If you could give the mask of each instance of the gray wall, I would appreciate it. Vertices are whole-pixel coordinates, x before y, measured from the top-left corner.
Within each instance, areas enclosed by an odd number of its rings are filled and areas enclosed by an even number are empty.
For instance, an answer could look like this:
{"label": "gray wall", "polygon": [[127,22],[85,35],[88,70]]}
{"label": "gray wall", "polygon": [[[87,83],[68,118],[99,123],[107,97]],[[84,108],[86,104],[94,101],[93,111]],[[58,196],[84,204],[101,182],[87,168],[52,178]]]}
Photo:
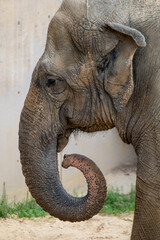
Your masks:
{"label": "gray wall", "polygon": [[[45,44],[48,25],[53,15],[60,5],[61,0],[0,0],[0,81],[1,85],[0,90],[0,168],[0,196],[2,193],[3,182],[6,182],[6,187],[9,198],[11,198],[16,195],[16,199],[22,199],[26,194],[26,188],[21,171],[21,167],[19,159],[18,142],[18,130],[19,118],[23,103],[28,90],[33,69],[37,61],[43,52]],[[72,136],[69,144],[67,147],[59,157],[60,161],[63,153],[71,153],[75,152],[84,154],[96,161],[101,169],[106,174],[112,169],[124,163],[133,162],[136,158],[135,153],[132,147],[122,143],[115,129],[114,130],[92,135],[91,136],[84,134],[77,137]],[[83,177],[75,169],[70,169],[66,170],[63,170],[61,175],[65,186],[72,192],[76,186],[83,185],[81,181]]]}

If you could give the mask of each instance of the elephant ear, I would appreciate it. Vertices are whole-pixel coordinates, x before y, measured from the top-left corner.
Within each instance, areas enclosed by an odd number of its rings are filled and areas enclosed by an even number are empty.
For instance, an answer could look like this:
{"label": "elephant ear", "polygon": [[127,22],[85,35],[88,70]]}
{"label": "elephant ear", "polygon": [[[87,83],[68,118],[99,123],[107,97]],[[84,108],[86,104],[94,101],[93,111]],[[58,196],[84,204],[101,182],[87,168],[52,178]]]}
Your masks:
{"label": "elephant ear", "polygon": [[107,23],[107,27],[108,27],[118,35],[119,41],[115,49],[112,51],[111,56],[109,63],[105,72],[104,85],[105,90],[109,94],[113,101],[115,107],[118,112],[121,112],[128,102],[132,94],[134,86],[133,77],[133,72],[132,65],[133,57],[137,48],[140,47],[145,47],[146,45],[145,39],[141,32],[140,32],[133,28],[127,27],[127,26],[116,23],[109,23],[111,22]]}

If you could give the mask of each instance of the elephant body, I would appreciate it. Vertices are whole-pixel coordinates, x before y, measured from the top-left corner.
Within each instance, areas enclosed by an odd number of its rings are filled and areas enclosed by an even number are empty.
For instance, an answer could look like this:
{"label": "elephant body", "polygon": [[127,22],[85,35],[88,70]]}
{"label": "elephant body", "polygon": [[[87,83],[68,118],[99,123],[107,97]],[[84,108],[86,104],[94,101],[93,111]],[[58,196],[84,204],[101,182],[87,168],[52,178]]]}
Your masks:
{"label": "elephant body", "polygon": [[160,66],[160,1],[154,0],[64,0],[60,8],[52,20],[49,26],[46,47],[43,54],[34,70],[30,87],[21,116],[19,132],[19,147],[21,155],[21,162],[28,187],[38,203],[48,212],[56,217],[64,215],[66,220],[72,219],[72,214],[82,209],[81,216],[85,205],[88,206],[84,199],[76,199],[70,196],[63,188],[59,179],[57,159],[57,153],[65,147],[72,132],[79,130],[87,132],[106,130],[116,127],[123,141],[133,145],[138,156],[136,190],[136,206],[131,240],[160,240]]}

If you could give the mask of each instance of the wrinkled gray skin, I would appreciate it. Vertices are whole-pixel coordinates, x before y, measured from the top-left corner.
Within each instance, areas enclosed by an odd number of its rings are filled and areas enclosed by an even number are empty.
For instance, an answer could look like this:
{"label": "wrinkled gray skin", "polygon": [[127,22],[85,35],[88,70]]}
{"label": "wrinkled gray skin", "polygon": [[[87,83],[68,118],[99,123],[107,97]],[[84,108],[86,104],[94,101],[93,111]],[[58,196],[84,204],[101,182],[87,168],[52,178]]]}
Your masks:
{"label": "wrinkled gray skin", "polygon": [[40,205],[51,214],[63,220],[74,221],[81,221],[80,217],[88,206],[86,198],[78,199],[69,196],[63,188],[60,182],[57,166],[57,151],[61,151],[67,143],[70,135],[76,128],[86,132],[92,132],[117,128],[120,136],[124,142],[133,144],[138,157],[136,192],[136,207],[131,240],[160,240],[160,105],[159,101],[160,95],[160,1],[150,0],[64,0],[61,7],[52,20],[49,27],[46,48],[34,71],[29,92],[21,115],[19,135],[20,139],[19,145],[23,170],[27,184],[32,194]]}

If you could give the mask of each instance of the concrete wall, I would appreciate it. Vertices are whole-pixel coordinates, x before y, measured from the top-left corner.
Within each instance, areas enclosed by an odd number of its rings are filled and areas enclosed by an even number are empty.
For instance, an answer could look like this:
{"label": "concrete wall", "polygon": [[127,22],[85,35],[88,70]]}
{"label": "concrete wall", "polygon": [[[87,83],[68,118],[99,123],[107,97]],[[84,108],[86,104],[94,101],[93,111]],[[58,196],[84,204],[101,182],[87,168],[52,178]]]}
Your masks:
{"label": "concrete wall", "polygon": [[[0,156],[0,196],[2,193],[2,188],[3,182],[6,182],[6,188],[10,198],[15,195],[19,199],[24,197],[26,193],[26,188],[21,171],[21,167],[19,159],[18,142],[18,130],[19,118],[23,103],[28,90],[33,69],[37,61],[43,52],[45,44],[48,25],[52,17],[60,5],[61,0],[0,0],[0,84]],[[69,144],[63,153],[71,153],[75,152],[84,154],[96,161],[104,173],[105,174],[115,167],[123,163],[131,162],[135,161],[136,157],[132,147],[123,144],[115,130],[105,132],[90,136],[85,134],[76,138],[72,137]],[[80,185],[82,177],[76,170],[72,169],[63,171],[63,181],[65,186],[71,191],[76,187],[75,184]],[[76,183],[71,187],[73,182]],[[59,158],[61,159],[61,153]]]}

